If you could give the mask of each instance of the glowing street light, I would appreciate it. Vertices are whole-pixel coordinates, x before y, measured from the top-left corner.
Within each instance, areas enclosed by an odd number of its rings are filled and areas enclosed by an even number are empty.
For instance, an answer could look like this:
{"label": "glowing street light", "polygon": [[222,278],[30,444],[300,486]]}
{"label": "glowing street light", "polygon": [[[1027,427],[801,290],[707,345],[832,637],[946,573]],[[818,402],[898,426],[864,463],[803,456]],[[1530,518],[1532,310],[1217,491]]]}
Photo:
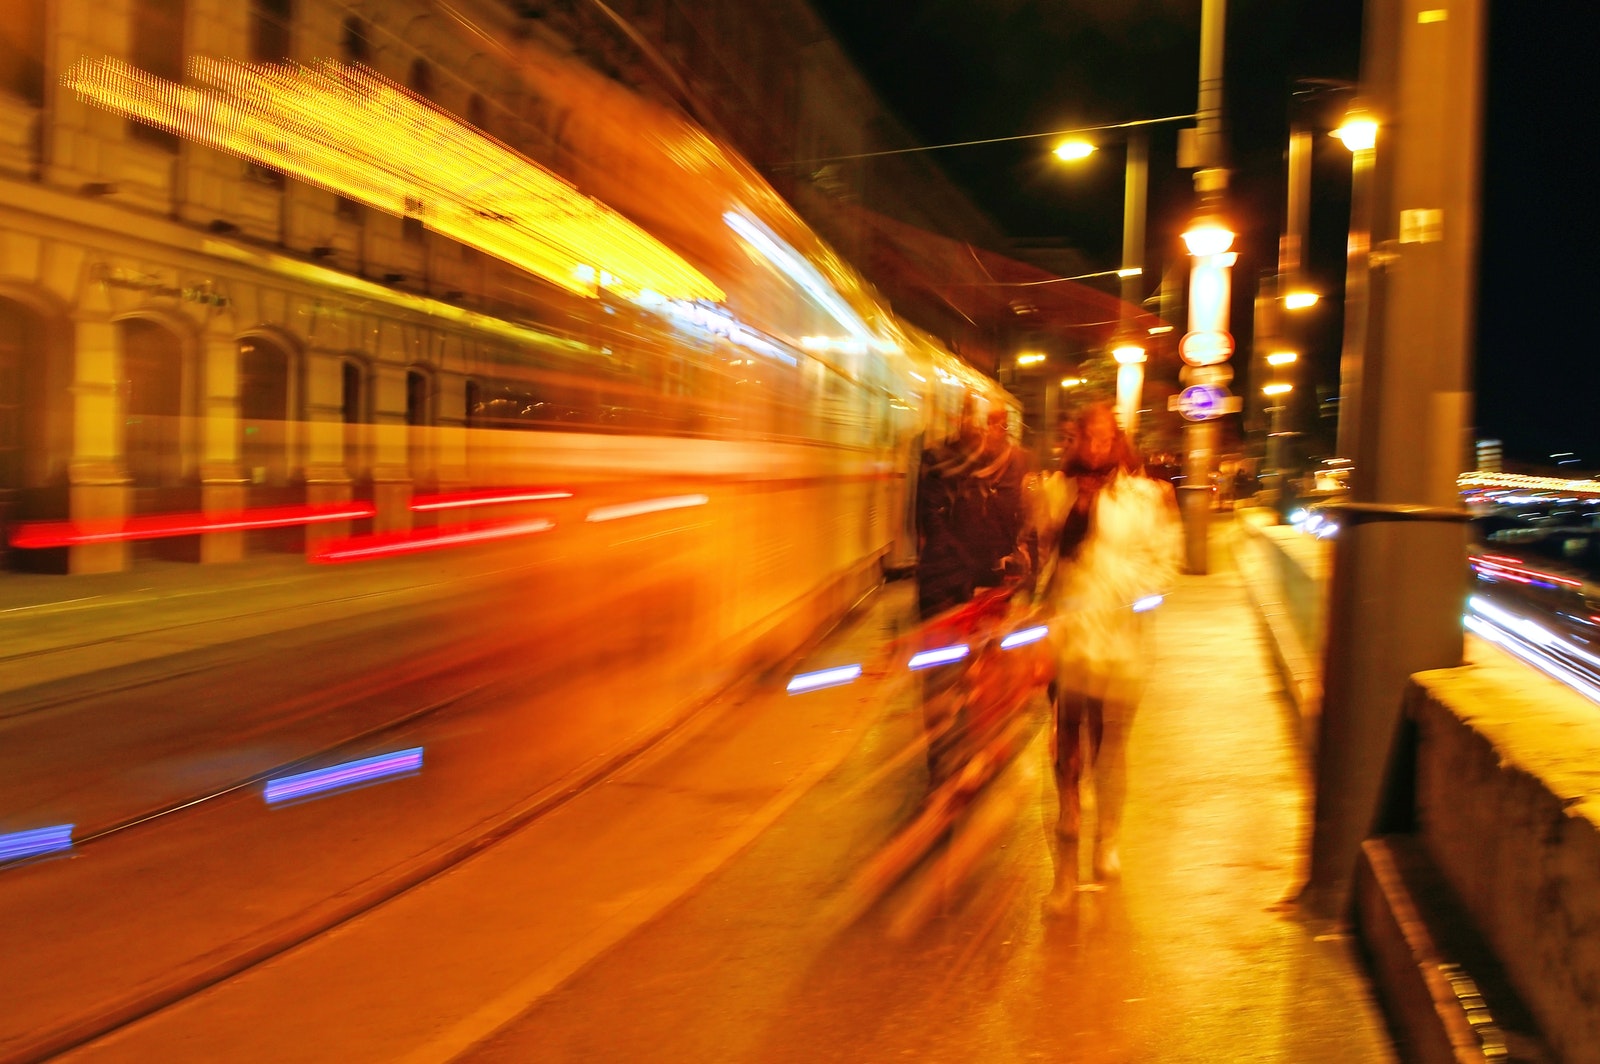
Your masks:
{"label": "glowing street light", "polygon": [[1352,109],[1338,128],[1330,134],[1340,140],[1352,152],[1372,150],[1375,146],[1378,124],[1371,116],[1362,111]]}
{"label": "glowing street light", "polygon": [[1285,382],[1277,382],[1265,385],[1262,389],[1263,394],[1269,396],[1274,396],[1285,395],[1293,391],[1293,384]]}
{"label": "glowing street light", "polygon": [[1191,255],[1198,258],[1222,255],[1232,246],[1236,234],[1219,219],[1209,216],[1201,216],[1183,235],[1183,239]]}
{"label": "glowing street light", "polygon": [[1269,353],[1266,357],[1268,364],[1274,366],[1281,366],[1291,364],[1297,361],[1298,356],[1297,352],[1290,350],[1282,350]]}
{"label": "glowing street light", "polygon": [[1132,365],[1146,362],[1146,352],[1144,347],[1136,344],[1122,344],[1113,349],[1112,354],[1115,361],[1120,365]]}
{"label": "glowing street light", "polygon": [[1077,378],[1065,378],[1060,381],[1060,388],[1068,389],[1080,386],[1088,382],[1084,378],[1079,377]]}
{"label": "glowing street light", "polygon": [[1016,363],[1019,367],[1038,364],[1046,361],[1047,356],[1043,353],[1035,352],[1025,352],[1018,355],[1016,359]]}
{"label": "glowing street light", "polygon": [[1289,292],[1284,298],[1285,309],[1293,310],[1306,309],[1316,305],[1321,297],[1315,292],[1301,290]]}
{"label": "glowing street light", "polygon": [[1053,150],[1053,154],[1064,161],[1077,161],[1087,158],[1097,150],[1095,145],[1086,141],[1073,139],[1062,142]]}

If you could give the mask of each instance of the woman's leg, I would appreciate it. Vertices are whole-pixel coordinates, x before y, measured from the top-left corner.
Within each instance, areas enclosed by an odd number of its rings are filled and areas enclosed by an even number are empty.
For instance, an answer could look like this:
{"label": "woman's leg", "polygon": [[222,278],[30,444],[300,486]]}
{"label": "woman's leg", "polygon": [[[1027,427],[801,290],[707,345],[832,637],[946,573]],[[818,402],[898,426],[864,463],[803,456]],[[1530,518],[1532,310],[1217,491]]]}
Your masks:
{"label": "woman's leg", "polygon": [[1097,877],[1108,878],[1120,874],[1119,836],[1126,796],[1126,750],[1135,708],[1132,703],[1114,699],[1103,704],[1097,716],[1101,718],[1102,726],[1098,754],[1094,762],[1097,814],[1094,872]]}
{"label": "woman's leg", "polygon": [[1052,828],[1046,828],[1054,867],[1054,885],[1045,906],[1052,912],[1064,911],[1071,904],[1078,878],[1078,837],[1080,826],[1079,786],[1083,763],[1081,741],[1083,698],[1076,692],[1061,688],[1053,700],[1054,717],[1053,738],[1053,767],[1058,803],[1058,817]]}

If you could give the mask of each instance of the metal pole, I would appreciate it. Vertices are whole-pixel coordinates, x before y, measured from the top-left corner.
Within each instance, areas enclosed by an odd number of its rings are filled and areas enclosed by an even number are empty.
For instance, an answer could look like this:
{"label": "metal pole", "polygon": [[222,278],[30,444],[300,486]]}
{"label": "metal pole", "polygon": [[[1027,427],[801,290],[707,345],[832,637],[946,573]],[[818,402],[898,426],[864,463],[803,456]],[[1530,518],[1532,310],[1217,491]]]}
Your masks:
{"label": "metal pole", "polygon": [[[1143,285],[1142,271],[1144,256],[1148,175],[1148,134],[1141,128],[1128,133],[1125,178],[1122,266],[1124,273],[1121,288],[1122,302],[1118,335],[1123,342],[1142,342],[1134,326]],[[1119,367],[1118,397],[1119,419],[1128,438],[1136,443],[1144,375],[1144,363],[1136,362]],[[1128,275],[1126,271],[1141,270],[1140,274]]]}
{"label": "metal pole", "polygon": [[1324,700],[1317,733],[1315,797],[1310,876],[1301,898],[1311,912],[1340,920],[1348,914],[1352,878],[1362,840],[1374,832],[1408,828],[1411,808],[1404,795],[1415,767],[1402,763],[1402,707],[1409,676],[1418,671],[1457,666],[1461,660],[1466,536],[1456,478],[1465,465],[1471,409],[1469,375],[1478,236],[1483,42],[1487,0],[1438,0],[1429,20],[1419,20],[1401,0],[1367,0],[1363,88],[1382,125],[1371,174],[1372,238],[1360,436],[1356,441],[1353,500],[1342,512],[1330,593]]}
{"label": "metal pole", "polygon": [[[1202,210],[1219,206],[1227,184],[1227,171],[1222,168],[1222,98],[1223,46],[1226,10],[1226,0],[1203,0],[1196,136],[1195,141],[1197,169],[1194,176],[1197,199]],[[1209,528],[1213,501],[1210,481],[1217,436],[1215,419],[1188,423],[1185,430],[1184,479],[1180,489],[1180,506],[1185,532],[1185,560],[1187,572],[1204,575],[1209,570]],[[1190,304],[1190,332],[1194,331],[1194,306]],[[1226,310],[1224,306],[1223,327],[1226,323]]]}

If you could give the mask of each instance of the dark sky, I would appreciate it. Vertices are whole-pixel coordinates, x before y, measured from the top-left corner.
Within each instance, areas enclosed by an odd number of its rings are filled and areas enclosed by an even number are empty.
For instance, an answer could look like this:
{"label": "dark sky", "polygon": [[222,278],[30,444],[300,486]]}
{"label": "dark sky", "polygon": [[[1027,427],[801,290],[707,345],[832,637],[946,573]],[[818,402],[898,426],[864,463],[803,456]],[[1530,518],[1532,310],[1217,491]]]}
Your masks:
{"label": "dark sky", "polygon": [[[1509,456],[1535,462],[1556,451],[1577,452],[1587,469],[1600,469],[1600,351],[1586,312],[1600,297],[1594,216],[1589,210],[1596,139],[1590,54],[1600,20],[1588,2],[1493,0],[1491,14],[1476,391],[1478,434],[1502,438]],[[1200,0],[812,0],[841,43],[889,106],[925,144],[972,140],[1192,112],[1195,108]],[[1232,180],[1229,198],[1241,251],[1235,282],[1244,296],[1260,272],[1273,270],[1284,209],[1284,154],[1291,105],[1300,120],[1325,126],[1344,109],[1338,92],[1291,100],[1298,78],[1357,79],[1360,59],[1361,0],[1230,0],[1226,35],[1225,120]],[[1048,156],[1049,140],[939,151],[932,157],[1011,237],[1062,239],[1108,269],[1120,258],[1123,151],[1115,141],[1071,169]],[[1321,290],[1336,295],[1342,287],[1350,157],[1335,140],[1316,137],[1309,271]],[[1182,256],[1178,235],[1192,200],[1192,173],[1176,169],[1174,125],[1156,127],[1151,138],[1148,276]],[[1337,379],[1338,305],[1324,306],[1310,361],[1326,393]]]}

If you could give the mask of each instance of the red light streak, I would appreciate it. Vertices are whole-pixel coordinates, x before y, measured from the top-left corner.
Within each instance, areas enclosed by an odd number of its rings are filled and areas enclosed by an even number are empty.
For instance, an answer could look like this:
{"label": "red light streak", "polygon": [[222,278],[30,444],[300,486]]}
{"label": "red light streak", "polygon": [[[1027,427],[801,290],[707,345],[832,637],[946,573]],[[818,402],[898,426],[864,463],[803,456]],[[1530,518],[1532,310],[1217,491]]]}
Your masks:
{"label": "red light streak", "polygon": [[197,512],[134,516],[115,520],[35,522],[21,525],[11,535],[10,546],[20,549],[43,549],[209,533],[247,531],[368,518],[377,512],[370,502],[260,508],[252,510],[210,513]]}
{"label": "red light streak", "polygon": [[344,538],[323,544],[310,558],[313,563],[330,563],[365,560],[510,538],[548,531],[554,527],[554,522],[544,518],[528,520],[473,524],[433,529],[386,533]]}
{"label": "red light streak", "polygon": [[1515,580],[1526,583],[1532,578],[1575,588],[1582,586],[1580,581],[1524,567],[1519,560],[1490,555],[1471,557],[1471,561],[1479,564],[1480,568],[1489,570],[1489,575]]}
{"label": "red light streak", "polygon": [[494,489],[445,494],[415,496],[410,503],[410,510],[417,512],[447,510],[480,505],[493,505],[572,498],[573,492],[555,489]]}

